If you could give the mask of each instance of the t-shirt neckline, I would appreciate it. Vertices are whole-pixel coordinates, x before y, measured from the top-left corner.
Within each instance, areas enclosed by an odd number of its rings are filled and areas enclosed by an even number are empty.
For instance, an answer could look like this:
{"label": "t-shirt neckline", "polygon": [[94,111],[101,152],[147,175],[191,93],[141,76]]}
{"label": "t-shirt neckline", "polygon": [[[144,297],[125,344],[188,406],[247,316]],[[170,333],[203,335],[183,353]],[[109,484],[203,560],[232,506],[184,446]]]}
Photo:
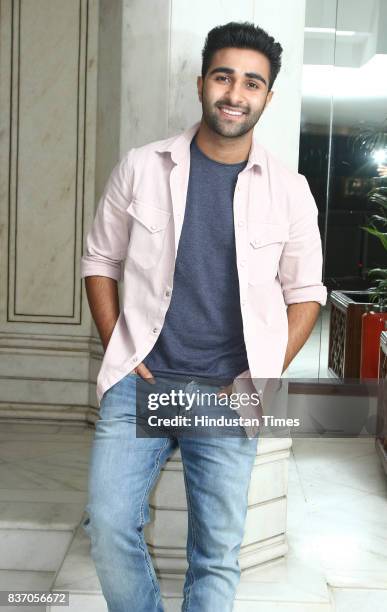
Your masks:
{"label": "t-shirt neckline", "polygon": [[199,148],[194,137],[191,142],[191,147],[194,147],[196,151],[197,152],[204,158],[208,161],[213,163],[214,164],[224,167],[242,167],[247,164],[247,160],[241,162],[231,163],[226,163],[220,162],[209,157]]}

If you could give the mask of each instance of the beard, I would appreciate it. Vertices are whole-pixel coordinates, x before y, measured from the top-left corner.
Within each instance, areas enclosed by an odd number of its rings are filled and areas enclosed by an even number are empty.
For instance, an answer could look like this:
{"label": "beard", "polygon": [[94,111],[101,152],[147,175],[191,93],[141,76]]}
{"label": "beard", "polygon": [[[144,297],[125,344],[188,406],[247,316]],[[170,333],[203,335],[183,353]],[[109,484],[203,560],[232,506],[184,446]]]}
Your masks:
{"label": "beard", "polygon": [[241,119],[237,121],[224,119],[219,115],[219,107],[223,104],[232,108],[232,106],[225,101],[218,102],[214,105],[205,100],[203,95],[202,104],[203,118],[208,127],[221,136],[231,138],[240,137],[253,129],[263,112],[266,100],[265,100],[260,108],[254,111],[249,110],[245,111],[247,114],[242,115]]}

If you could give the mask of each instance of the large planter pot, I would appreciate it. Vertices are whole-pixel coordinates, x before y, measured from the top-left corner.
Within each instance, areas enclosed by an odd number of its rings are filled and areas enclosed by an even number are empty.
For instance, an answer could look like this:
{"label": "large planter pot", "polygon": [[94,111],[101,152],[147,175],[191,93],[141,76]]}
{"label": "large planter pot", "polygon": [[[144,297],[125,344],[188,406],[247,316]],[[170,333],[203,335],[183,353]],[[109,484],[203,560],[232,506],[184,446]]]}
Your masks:
{"label": "large planter pot", "polygon": [[329,332],[329,341],[328,368],[330,373],[340,378],[360,378],[361,341],[362,316],[372,304],[369,299],[370,294],[368,290],[358,291],[332,291],[329,298],[331,305]]}
{"label": "large planter pot", "polygon": [[360,377],[363,379],[378,379],[378,374],[380,339],[381,334],[385,327],[385,323],[387,323],[387,312],[378,311],[377,309],[371,308],[371,310],[366,312],[362,315],[361,348]]}

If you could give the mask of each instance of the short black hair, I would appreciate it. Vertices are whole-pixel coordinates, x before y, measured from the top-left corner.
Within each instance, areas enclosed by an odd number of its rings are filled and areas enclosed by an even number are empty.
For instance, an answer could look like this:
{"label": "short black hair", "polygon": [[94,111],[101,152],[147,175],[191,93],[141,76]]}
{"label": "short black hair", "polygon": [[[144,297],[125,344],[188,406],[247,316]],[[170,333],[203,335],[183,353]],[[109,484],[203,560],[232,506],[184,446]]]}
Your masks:
{"label": "short black hair", "polygon": [[202,78],[204,79],[210,65],[213,55],[217,50],[228,47],[253,49],[260,52],[266,56],[270,63],[270,75],[268,88],[270,91],[281,67],[281,55],[283,50],[281,45],[277,42],[266,31],[250,22],[230,22],[224,25],[217,26],[208,32],[202,52]]}

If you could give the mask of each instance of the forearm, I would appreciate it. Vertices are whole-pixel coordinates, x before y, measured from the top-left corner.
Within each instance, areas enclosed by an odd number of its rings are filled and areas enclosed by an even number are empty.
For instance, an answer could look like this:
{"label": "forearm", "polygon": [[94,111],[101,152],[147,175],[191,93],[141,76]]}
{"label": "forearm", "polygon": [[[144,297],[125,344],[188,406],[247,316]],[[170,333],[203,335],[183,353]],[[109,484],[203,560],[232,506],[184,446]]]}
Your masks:
{"label": "forearm", "polygon": [[91,313],[98,330],[104,350],[106,350],[109,341],[119,314],[119,302],[118,285],[117,281],[112,278],[103,276],[88,276],[84,278],[87,296]]}
{"label": "forearm", "polygon": [[290,304],[287,309],[288,325],[288,343],[282,372],[285,371],[298,352],[302,348],[312,331],[320,312],[320,303],[313,301],[300,303]]}

